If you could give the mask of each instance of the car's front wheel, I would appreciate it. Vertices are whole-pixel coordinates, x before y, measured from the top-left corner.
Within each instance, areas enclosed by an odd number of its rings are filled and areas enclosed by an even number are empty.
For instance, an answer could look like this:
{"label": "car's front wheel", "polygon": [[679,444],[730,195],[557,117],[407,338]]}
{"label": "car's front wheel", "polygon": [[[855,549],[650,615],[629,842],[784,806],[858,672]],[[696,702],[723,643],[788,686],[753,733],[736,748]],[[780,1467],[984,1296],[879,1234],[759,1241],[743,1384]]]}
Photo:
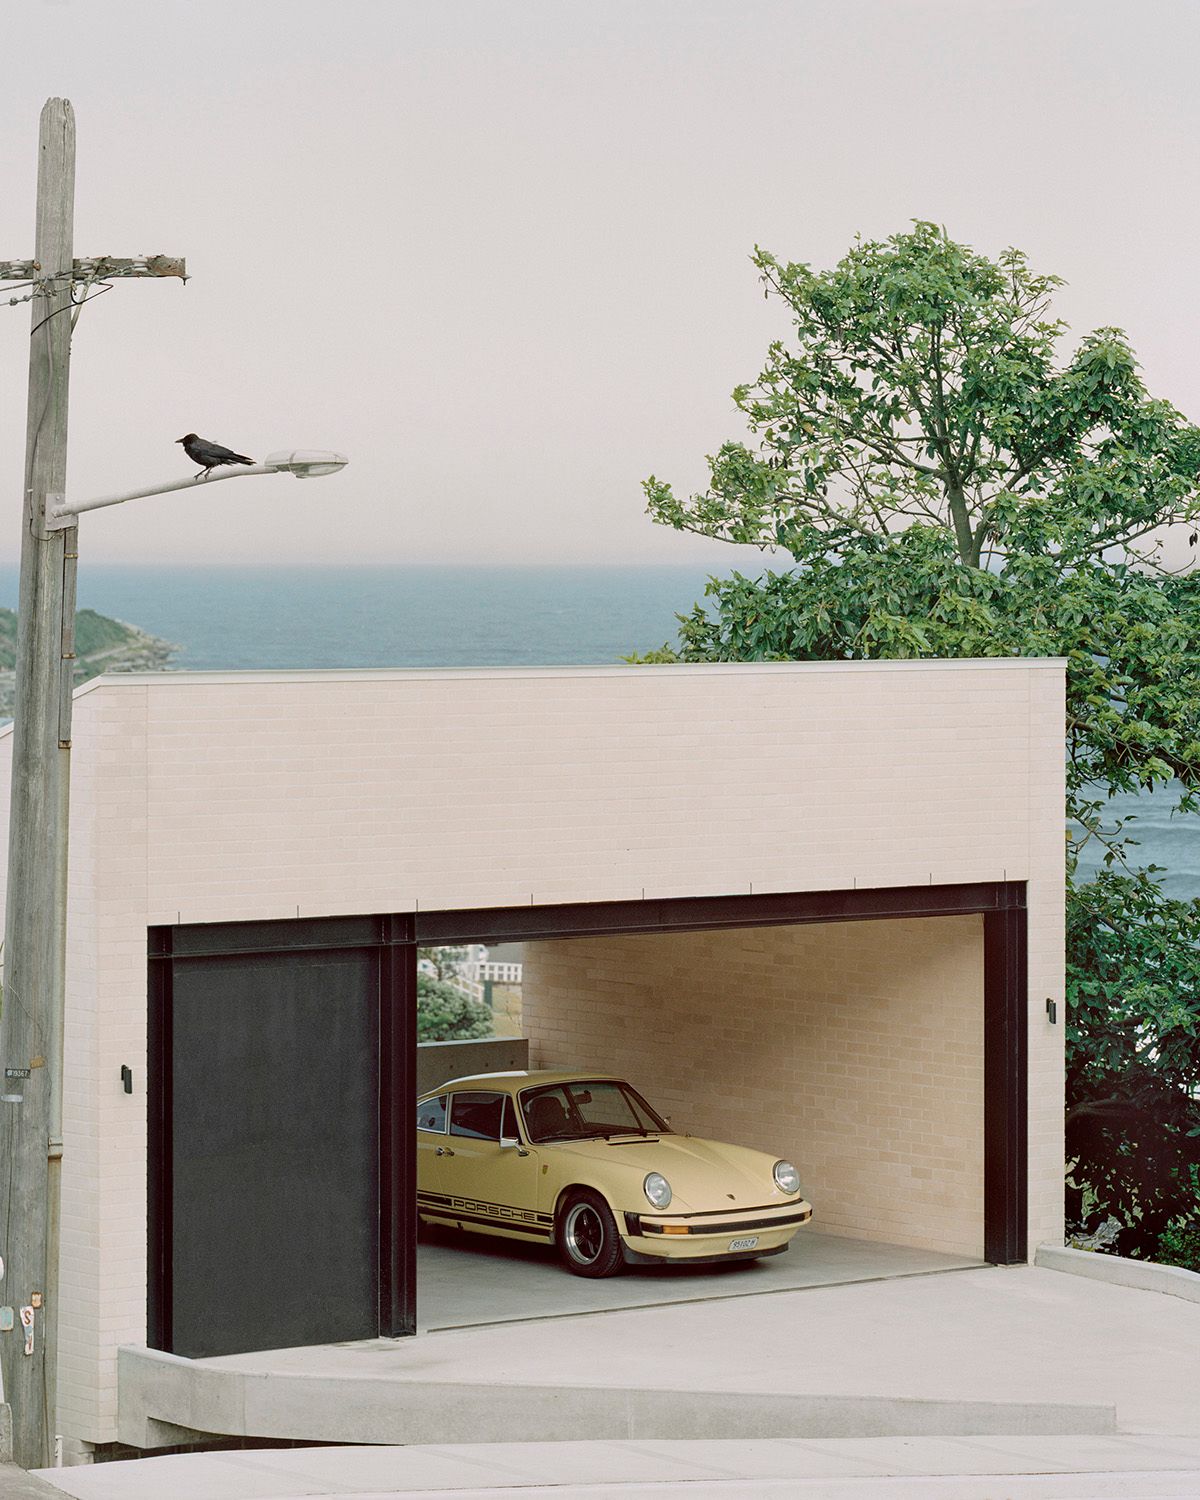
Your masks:
{"label": "car's front wheel", "polygon": [[600,1195],[589,1190],[580,1190],[568,1196],[560,1208],[556,1219],[555,1236],[559,1256],[566,1268],[574,1274],[592,1279],[614,1275],[624,1267],[621,1245],[615,1220],[607,1204]]}

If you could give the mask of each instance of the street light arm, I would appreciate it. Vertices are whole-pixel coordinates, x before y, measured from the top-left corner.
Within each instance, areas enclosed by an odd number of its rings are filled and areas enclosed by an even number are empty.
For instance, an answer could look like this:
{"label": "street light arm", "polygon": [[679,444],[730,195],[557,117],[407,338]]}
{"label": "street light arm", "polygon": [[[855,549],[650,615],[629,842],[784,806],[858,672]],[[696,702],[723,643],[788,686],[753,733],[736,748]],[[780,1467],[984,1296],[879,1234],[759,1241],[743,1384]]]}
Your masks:
{"label": "street light arm", "polygon": [[128,501],[173,491],[208,485],[219,480],[282,472],[263,463],[247,467],[232,468],[226,472],[217,472],[208,477],[192,476],[185,479],[161,482],[149,487],[120,493],[101,496],[83,501],[60,504],[49,509],[48,526],[52,529],[61,529],[73,525],[76,517],[81,513],[117,505]]}
{"label": "street light arm", "polygon": [[47,526],[48,530],[62,530],[73,526],[81,513],[117,505],[133,500],[184,489],[203,488],[221,480],[258,475],[290,473],[299,478],[336,472],[349,461],[340,453],[293,450],[270,454],[264,462],[248,466],[232,466],[222,471],[211,471],[206,475],[195,475],[184,479],[161,482],[149,487],[68,503],[61,497],[61,503],[48,505]]}

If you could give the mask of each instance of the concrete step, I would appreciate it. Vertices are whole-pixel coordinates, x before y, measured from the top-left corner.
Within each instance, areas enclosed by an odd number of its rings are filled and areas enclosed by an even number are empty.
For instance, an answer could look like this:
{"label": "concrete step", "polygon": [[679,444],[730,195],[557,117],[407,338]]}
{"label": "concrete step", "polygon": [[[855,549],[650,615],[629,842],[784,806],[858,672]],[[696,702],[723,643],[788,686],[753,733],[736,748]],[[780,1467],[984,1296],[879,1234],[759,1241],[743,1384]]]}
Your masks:
{"label": "concrete step", "polygon": [[141,1450],[177,1446],[211,1435],[346,1443],[423,1444],[659,1440],[703,1438],[822,1438],[1004,1434],[1102,1434],[1116,1432],[1115,1408],[1108,1404],[1047,1401],[969,1400],[779,1392],[768,1388],[741,1392],[620,1385],[440,1380],[406,1366],[402,1377],[390,1362],[393,1352],[381,1343],[373,1366],[370,1344],[332,1350],[352,1358],[349,1371],[332,1359],[286,1365],[287,1350],[263,1357],[276,1365],[261,1369],[252,1355],[200,1362],[150,1350],[122,1349],[119,1356],[121,1441]]}

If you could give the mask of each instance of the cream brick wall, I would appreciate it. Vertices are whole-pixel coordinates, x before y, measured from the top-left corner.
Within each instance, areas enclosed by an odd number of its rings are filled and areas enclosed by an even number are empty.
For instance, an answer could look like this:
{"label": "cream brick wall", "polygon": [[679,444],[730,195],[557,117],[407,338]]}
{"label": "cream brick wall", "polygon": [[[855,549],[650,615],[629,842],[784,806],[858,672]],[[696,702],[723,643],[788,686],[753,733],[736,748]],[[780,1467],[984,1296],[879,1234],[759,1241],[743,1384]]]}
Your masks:
{"label": "cream brick wall", "polygon": [[[268,674],[117,675],[85,686],[76,697],[64,1172],[62,1424],[66,1436],[104,1442],[116,1436],[116,1348],[146,1339],[146,928],[153,924],[519,904],[1011,879],[1030,881],[1031,1242],[1061,1236],[1062,1033],[1044,1024],[1044,996],[1062,997],[1062,664],[1000,661]],[[134,1067],[134,1096],[121,1093],[120,1064]],[[7,778],[7,736],[1,737],[0,777]]]}
{"label": "cream brick wall", "polygon": [[982,917],[962,916],[543,942],[525,945],[524,1005],[533,1066],[597,1068],[630,1078],[679,1130],[758,1148],[795,1161],[821,1230],[977,1256],[983,1249],[983,1007]]}

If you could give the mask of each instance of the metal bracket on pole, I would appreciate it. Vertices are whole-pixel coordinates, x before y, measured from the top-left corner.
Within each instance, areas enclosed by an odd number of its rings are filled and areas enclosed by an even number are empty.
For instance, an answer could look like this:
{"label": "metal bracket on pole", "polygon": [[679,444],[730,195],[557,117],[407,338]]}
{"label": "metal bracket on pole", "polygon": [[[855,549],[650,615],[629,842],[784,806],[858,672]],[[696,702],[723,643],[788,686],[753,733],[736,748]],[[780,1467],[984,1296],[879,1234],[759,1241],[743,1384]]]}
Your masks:
{"label": "metal bracket on pole", "polygon": [[63,560],[63,586],[60,671],[59,680],[59,711],[58,742],[60,751],[71,749],[73,694],[75,684],[76,654],[75,638],[77,593],[77,551],[70,550],[70,539],[67,537]]}
{"label": "metal bracket on pole", "polygon": [[45,501],[44,526],[47,532],[65,530],[78,525],[78,517],[73,513],[63,513],[61,508],[65,505],[66,495],[60,492],[52,492],[46,494]]}

